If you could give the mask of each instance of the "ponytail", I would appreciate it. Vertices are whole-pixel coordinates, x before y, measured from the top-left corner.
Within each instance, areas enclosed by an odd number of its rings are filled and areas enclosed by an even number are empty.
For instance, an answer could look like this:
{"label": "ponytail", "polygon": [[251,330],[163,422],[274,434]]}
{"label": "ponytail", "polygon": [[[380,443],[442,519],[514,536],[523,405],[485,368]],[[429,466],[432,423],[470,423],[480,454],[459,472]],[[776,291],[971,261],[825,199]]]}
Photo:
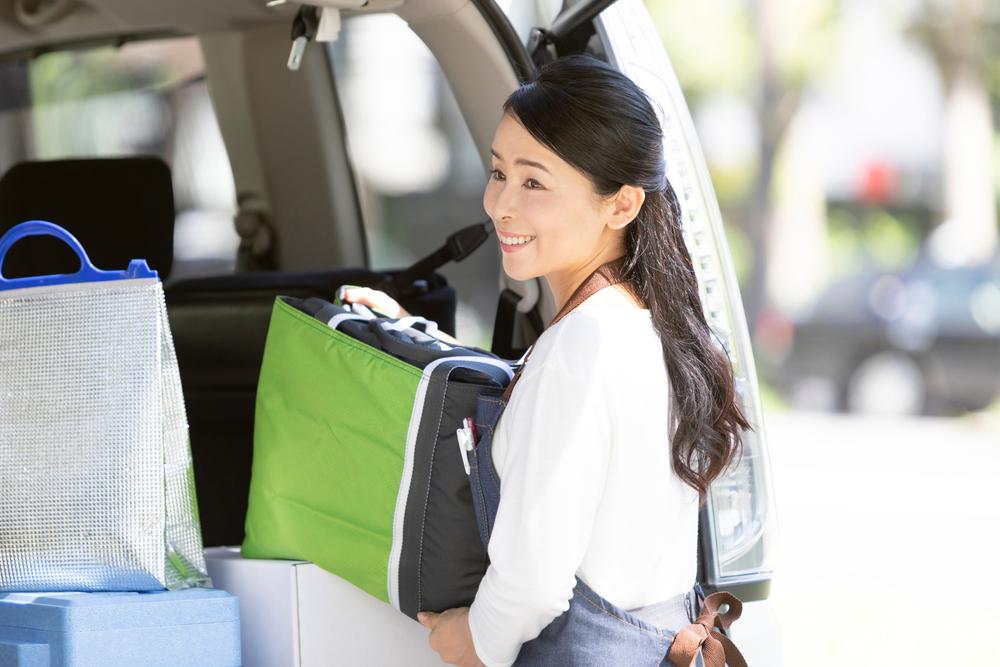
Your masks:
{"label": "ponytail", "polygon": [[673,189],[668,182],[663,190],[648,192],[638,215],[627,228],[624,276],[649,308],[653,325],[661,341],[671,387],[672,466],[679,477],[699,492],[700,502],[704,504],[710,484],[742,450],[741,433],[751,426],[735,402],[735,382],[730,361],[724,350],[713,344],[713,335],[704,315],[693,265],[682,235],[680,205]]}

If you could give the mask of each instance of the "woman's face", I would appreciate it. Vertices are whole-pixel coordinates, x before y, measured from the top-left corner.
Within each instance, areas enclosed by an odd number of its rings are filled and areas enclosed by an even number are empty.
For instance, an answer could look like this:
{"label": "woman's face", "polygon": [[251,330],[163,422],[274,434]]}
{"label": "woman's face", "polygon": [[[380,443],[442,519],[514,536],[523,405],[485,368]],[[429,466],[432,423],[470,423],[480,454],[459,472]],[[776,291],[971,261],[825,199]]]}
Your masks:
{"label": "woman's face", "polygon": [[503,266],[507,275],[519,281],[542,276],[574,275],[610,253],[621,252],[621,234],[608,227],[610,204],[596,193],[590,180],[533,137],[511,114],[505,113],[496,130],[492,146],[492,170],[484,194],[484,208],[495,226],[503,253]]}

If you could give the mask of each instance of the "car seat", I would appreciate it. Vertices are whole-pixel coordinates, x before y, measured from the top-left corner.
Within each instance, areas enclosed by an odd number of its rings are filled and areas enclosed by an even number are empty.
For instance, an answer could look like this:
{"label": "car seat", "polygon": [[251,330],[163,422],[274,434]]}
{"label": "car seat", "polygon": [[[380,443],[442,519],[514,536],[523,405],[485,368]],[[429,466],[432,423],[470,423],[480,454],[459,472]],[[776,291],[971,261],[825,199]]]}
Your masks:
{"label": "car seat", "polygon": [[[256,389],[271,312],[276,295],[331,299],[340,285],[382,286],[393,277],[412,275],[403,271],[375,272],[360,267],[310,272],[257,271],[170,281],[173,258],[174,205],[170,169],[155,156],[25,162],[12,167],[0,180],[0,233],[27,219],[50,220],[66,228],[85,244],[96,266],[108,269],[126,266],[131,258],[145,258],[163,279],[169,316],[184,390],[203,537],[205,546],[234,545],[242,543],[251,466]],[[443,331],[454,333],[456,294],[439,273],[413,282],[398,300],[410,312],[435,320]],[[43,238],[25,240],[12,250],[2,270],[7,277],[49,273],[68,273],[77,271],[77,259],[58,244],[45,244]]]}

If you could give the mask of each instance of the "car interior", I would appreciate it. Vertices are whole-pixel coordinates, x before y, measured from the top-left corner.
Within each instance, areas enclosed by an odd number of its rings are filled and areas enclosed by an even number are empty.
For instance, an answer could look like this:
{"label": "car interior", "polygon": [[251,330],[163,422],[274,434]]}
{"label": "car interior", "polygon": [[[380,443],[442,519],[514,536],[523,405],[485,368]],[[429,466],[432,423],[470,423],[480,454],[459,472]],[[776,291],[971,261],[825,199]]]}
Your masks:
{"label": "car interior", "polygon": [[[162,281],[184,390],[204,546],[237,545],[242,542],[253,445],[254,401],[271,311],[277,295],[331,299],[342,284],[376,287],[393,294],[410,313],[426,316],[451,335],[460,327],[462,293],[471,274],[487,287],[486,340],[478,345],[506,359],[517,359],[555,313],[554,300],[542,280],[513,281],[499,269],[499,252],[489,246],[459,265],[486,241],[491,230],[477,198],[432,235],[416,229],[421,246],[414,259],[388,264],[372,262],[379,213],[360,185],[356,136],[352,136],[344,106],[356,92],[333,56],[337,42],[323,42],[315,8],[283,0],[170,0],[0,0],[0,234],[26,219],[52,220],[77,236],[99,268],[124,268],[132,258],[146,258]],[[181,228],[177,192],[191,187],[190,163],[202,160],[199,153],[167,160],[157,152],[44,157],[44,138],[33,133],[21,110],[32,108],[33,64],[53,55],[186,39],[196,44],[200,63],[175,80],[154,86],[207,85],[213,122],[217,125],[235,192],[235,209],[222,226],[234,240],[235,256],[226,262],[177,256]],[[603,58],[609,30],[625,36],[638,28],[621,18],[644,9],[638,0],[601,24],[594,18],[615,0],[594,0],[497,3],[492,0],[324,0],[315,4],[339,8],[342,23],[372,15],[391,14],[420,39],[445,79],[478,162],[463,168],[484,180],[490,164],[490,145],[505,97],[556,54],[586,51]],[[711,588],[727,566],[728,587],[746,602],[767,600],[771,576],[766,543],[770,505],[763,434],[748,439],[746,464],[716,484],[711,506],[703,510],[699,579]],[[693,228],[690,241],[710,320],[717,320],[726,350],[740,358],[738,387],[759,415],[759,397],[739,300],[727,250],[718,218],[715,231]],[[15,246],[1,269],[5,277],[74,272],[78,262],[68,250],[50,238],[30,238]],[[678,186],[691,226],[720,217],[706,168],[678,174],[691,183]],[[639,43],[616,64],[642,76],[643,45]],[[364,66],[392,46],[370,43],[353,57]],[[652,76],[643,84],[684,104],[679,85],[671,92]],[[668,129],[693,136],[689,118]],[[379,128],[386,142],[397,140],[399,129]],[[721,266],[719,280],[704,279],[711,267]],[[379,76],[378,68],[357,67],[362,76]],[[145,122],[125,111],[121,124]]]}
{"label": "car interior", "polygon": [[[145,257],[163,280],[186,400],[205,546],[241,543],[250,470],[255,392],[271,309],[275,295],[330,298],[344,284],[387,288],[386,280],[403,271],[376,272],[366,269],[365,241],[335,83],[322,44],[309,45],[297,72],[288,72],[289,30],[300,6],[263,7],[263,3],[235,0],[213,3],[58,2],[41,4],[15,0],[0,15],[0,41],[7,56],[29,57],[47,51],[177,34],[196,35],[205,59],[205,74],[240,199],[258,202],[255,210],[238,212],[235,223],[241,238],[237,272],[173,280],[174,197],[170,170],[162,160],[147,156],[33,161],[16,164],[0,177],[0,233],[26,219],[56,220],[79,238],[97,266],[124,266],[133,257]],[[359,11],[382,12],[393,6],[434,52],[450,81],[478,145],[488,148],[500,103],[518,79],[482,13],[468,2],[371,2]],[[445,332],[455,332],[455,291],[433,266],[461,253],[445,253],[394,295],[408,311],[433,319]],[[7,277],[74,272],[76,259],[54,239],[32,237],[15,246],[3,270]],[[506,291],[503,330],[512,336],[519,295]],[[518,353],[513,340],[495,339],[494,350],[511,357]],[[52,183],[60,183],[59,197],[52,197]],[[529,319],[537,326],[540,317],[535,309]]]}

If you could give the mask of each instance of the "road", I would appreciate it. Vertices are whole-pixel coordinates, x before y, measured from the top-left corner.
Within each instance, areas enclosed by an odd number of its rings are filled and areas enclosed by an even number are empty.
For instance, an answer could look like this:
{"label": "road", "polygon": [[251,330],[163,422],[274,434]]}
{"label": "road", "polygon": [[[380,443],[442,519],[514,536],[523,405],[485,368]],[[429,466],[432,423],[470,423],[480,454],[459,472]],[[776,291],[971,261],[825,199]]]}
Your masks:
{"label": "road", "polygon": [[934,665],[947,664],[1000,665],[1000,640],[995,637],[1000,616],[1000,417],[993,415],[955,420],[923,418],[867,418],[805,413],[765,414],[780,530],[772,596],[783,636],[785,667]]}

